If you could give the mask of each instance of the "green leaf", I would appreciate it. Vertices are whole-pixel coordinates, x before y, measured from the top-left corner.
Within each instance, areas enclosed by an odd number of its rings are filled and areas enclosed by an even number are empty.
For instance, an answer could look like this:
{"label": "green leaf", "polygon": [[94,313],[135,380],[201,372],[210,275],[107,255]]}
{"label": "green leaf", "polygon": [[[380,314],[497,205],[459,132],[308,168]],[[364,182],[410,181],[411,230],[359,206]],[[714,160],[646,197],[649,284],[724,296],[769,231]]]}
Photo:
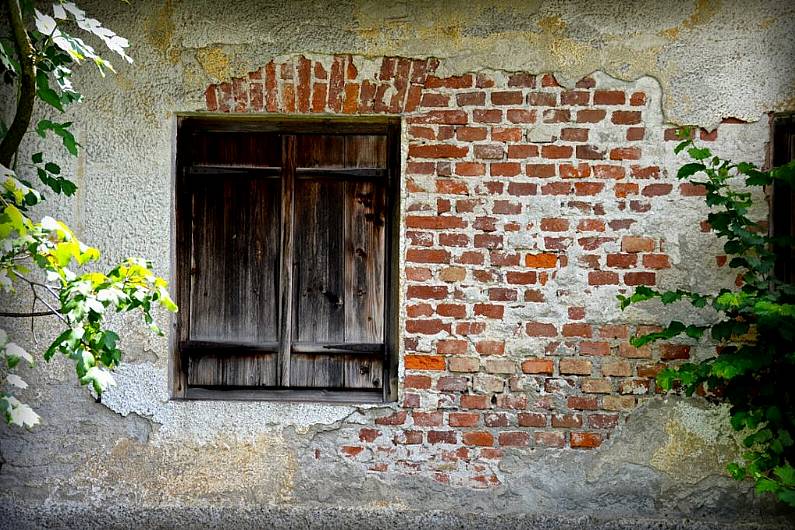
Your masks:
{"label": "green leaf", "polygon": [[60,174],[60,166],[52,162],[47,162],[45,165],[45,170],[53,174]]}
{"label": "green leaf", "polygon": [[37,152],[32,155],[32,161],[37,164],[42,162],[43,160],[43,155],[41,152]]}
{"label": "green leaf", "polygon": [[706,166],[701,163],[689,163],[680,167],[677,173],[677,179],[685,179],[697,173],[705,170]]}
{"label": "green leaf", "polygon": [[779,489],[778,483],[772,480],[765,478],[761,478],[756,481],[756,485],[755,489],[757,493],[763,493],[767,492],[774,493]]}
{"label": "green leaf", "polygon": [[698,160],[704,160],[709,158],[712,154],[711,150],[707,148],[693,147],[687,150],[687,151],[691,158]]}
{"label": "green leaf", "polygon": [[48,87],[49,88],[39,88],[36,94],[41,100],[62,112],[64,112],[64,109],[61,103],[59,95],[52,89]]}
{"label": "green leaf", "polygon": [[745,476],[745,469],[736,463],[729,463],[727,466],[727,470],[732,477],[736,480],[742,480]]}

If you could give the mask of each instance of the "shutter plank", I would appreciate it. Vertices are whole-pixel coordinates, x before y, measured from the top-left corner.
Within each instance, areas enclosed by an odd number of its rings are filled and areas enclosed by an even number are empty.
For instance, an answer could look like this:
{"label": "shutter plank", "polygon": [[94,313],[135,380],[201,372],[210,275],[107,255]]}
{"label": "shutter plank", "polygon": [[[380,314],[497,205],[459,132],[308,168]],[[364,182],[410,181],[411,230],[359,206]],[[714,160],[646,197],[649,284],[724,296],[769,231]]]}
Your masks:
{"label": "shutter plank", "polygon": [[296,308],[294,319],[295,340],[302,342],[342,342],[344,338],[344,290],[342,255],[344,182],[300,180],[296,184],[296,287],[294,291]]}
{"label": "shutter plank", "polygon": [[194,271],[191,292],[191,340],[246,342],[275,341],[277,336],[277,309],[274,277],[278,254],[279,183],[274,181],[246,178],[225,179],[204,178],[194,186],[193,264]]}
{"label": "shutter plank", "polygon": [[370,182],[347,182],[345,188],[345,264],[345,301],[344,305],[345,317],[345,342],[383,342],[384,304],[384,270],[385,230],[384,207],[385,191],[384,187]]}
{"label": "shutter plank", "polygon": [[323,389],[380,389],[382,385],[383,360],[379,351],[371,357],[356,355],[331,355],[296,353],[291,354],[291,372],[295,381],[301,381],[300,385],[295,382],[292,386],[297,387]]}
{"label": "shutter plank", "polygon": [[349,135],[345,137],[345,167],[360,168],[366,167],[371,168],[386,168],[387,156],[387,137],[384,135]]}
{"label": "shutter plank", "polygon": [[272,387],[276,385],[276,354],[238,354],[231,356],[222,353],[218,354],[205,354],[199,356],[189,355],[188,384],[192,386],[223,386],[246,387]]}

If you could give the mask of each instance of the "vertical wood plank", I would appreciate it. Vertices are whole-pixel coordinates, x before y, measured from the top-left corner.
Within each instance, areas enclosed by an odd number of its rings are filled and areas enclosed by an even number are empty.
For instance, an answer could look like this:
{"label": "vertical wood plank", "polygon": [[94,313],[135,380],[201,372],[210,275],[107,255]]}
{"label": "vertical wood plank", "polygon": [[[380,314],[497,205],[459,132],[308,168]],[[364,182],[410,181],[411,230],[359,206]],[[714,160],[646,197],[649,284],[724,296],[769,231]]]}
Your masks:
{"label": "vertical wood plank", "polygon": [[279,339],[280,344],[278,356],[279,374],[279,384],[285,387],[290,386],[290,352],[292,341],[292,314],[294,236],[295,180],[296,137],[292,135],[284,135],[282,143],[282,171],[281,188],[282,213],[281,234],[280,299],[279,322],[280,326]]}
{"label": "vertical wood plank", "polygon": [[385,188],[378,183],[347,181],[345,185],[344,244],[345,342],[382,342],[384,338],[383,332],[384,314],[385,210]]}
{"label": "vertical wood plank", "polygon": [[192,249],[191,226],[192,197],[187,186],[185,164],[189,156],[189,133],[180,134],[182,127],[182,120],[178,120],[177,138],[174,199],[175,207],[174,226],[176,302],[180,309],[176,316],[176,328],[171,345],[172,353],[171,388],[172,396],[176,398],[184,398],[187,391],[187,358],[179,349],[179,345],[190,336],[190,277]]}
{"label": "vertical wood plank", "polygon": [[400,200],[401,194],[400,171],[400,121],[389,125],[387,133],[387,145],[388,191],[385,197],[386,201],[386,217],[387,223],[385,280],[387,292],[387,301],[385,315],[385,353],[386,357],[383,370],[384,379],[383,384],[385,402],[397,400],[398,394],[399,345],[398,324],[400,293],[399,277],[400,241]]}

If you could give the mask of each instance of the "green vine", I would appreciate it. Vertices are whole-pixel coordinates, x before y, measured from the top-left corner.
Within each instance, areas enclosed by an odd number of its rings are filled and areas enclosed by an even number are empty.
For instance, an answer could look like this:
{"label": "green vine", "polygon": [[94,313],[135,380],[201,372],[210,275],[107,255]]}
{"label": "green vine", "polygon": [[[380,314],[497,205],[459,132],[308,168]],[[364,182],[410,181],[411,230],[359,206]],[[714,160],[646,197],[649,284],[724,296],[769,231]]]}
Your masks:
{"label": "green vine", "polygon": [[629,296],[618,295],[621,307],[657,298],[665,305],[683,301],[698,309],[712,307],[717,313],[716,319],[709,325],[690,325],[677,321],[670,322],[663,330],[632,339],[631,343],[637,347],[658,340],[684,335],[697,340],[706,334],[717,344],[717,355],[699,362],[683,364],[665,369],[658,374],[657,383],[665,391],[675,391],[690,395],[697,391],[703,392],[709,399],[729,403],[732,429],[744,432],[743,461],[730,463],[726,470],[737,480],[749,478],[755,481],[757,493],[770,492],[789,506],[795,506],[795,444],[795,407],[793,403],[793,378],[795,374],[795,287],[775,277],[776,250],[792,248],[793,238],[768,236],[765,225],[748,217],[754,201],[751,189],[781,183],[791,188],[795,182],[795,162],[765,172],[747,162],[733,163],[713,154],[711,149],[693,144],[689,128],[678,131],[683,140],[675,149],[675,153],[685,152],[693,161],[679,168],[677,178],[705,187],[705,202],[711,209],[707,219],[711,229],[724,241],[723,250],[730,257],[729,266],[738,271],[741,287],[707,294],[680,290],[663,292],[640,286]]}

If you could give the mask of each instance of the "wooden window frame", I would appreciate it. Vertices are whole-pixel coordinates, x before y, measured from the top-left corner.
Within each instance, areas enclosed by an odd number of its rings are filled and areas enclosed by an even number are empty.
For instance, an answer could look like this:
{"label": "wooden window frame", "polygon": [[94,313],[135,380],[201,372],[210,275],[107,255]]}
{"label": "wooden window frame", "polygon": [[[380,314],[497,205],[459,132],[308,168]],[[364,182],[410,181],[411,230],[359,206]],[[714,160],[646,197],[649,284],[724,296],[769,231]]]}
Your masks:
{"label": "wooden window frame", "polygon": [[[393,116],[343,117],[287,116],[270,115],[245,117],[202,113],[186,113],[176,116],[175,160],[173,188],[172,245],[172,274],[176,300],[181,309],[172,319],[169,382],[172,399],[248,400],[353,403],[374,403],[397,400],[399,345],[398,341],[400,169],[400,118]],[[284,135],[283,160],[295,160],[295,134],[385,134],[387,138],[385,258],[384,263],[384,354],[381,392],[349,390],[299,389],[239,389],[221,390],[190,387],[187,380],[187,342],[190,324],[191,255],[192,251],[191,196],[187,182],[190,151],[186,143],[190,129],[217,132],[273,132]],[[279,344],[262,344],[264,350],[278,352],[277,368],[281,378],[289,380],[290,321],[281,315],[291,315],[290,302],[293,297],[283,295],[291,286],[292,269],[290,265],[294,231],[287,225],[281,229],[280,261]],[[282,180],[282,198],[293,193],[295,174],[294,162],[292,167],[279,170],[292,176]],[[283,222],[293,223],[293,210],[287,215],[282,215]]]}

